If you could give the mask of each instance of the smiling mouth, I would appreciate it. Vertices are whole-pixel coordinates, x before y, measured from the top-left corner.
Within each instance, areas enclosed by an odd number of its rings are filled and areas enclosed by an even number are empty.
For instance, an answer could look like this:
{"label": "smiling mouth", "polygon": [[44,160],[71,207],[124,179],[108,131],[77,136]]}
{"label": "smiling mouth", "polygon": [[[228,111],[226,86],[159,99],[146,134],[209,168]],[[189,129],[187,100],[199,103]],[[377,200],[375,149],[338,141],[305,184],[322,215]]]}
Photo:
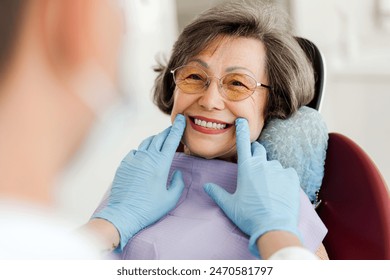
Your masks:
{"label": "smiling mouth", "polygon": [[231,127],[232,125],[227,123],[221,122],[214,120],[209,119],[201,117],[189,117],[190,121],[197,127],[204,129],[220,131],[224,130]]}

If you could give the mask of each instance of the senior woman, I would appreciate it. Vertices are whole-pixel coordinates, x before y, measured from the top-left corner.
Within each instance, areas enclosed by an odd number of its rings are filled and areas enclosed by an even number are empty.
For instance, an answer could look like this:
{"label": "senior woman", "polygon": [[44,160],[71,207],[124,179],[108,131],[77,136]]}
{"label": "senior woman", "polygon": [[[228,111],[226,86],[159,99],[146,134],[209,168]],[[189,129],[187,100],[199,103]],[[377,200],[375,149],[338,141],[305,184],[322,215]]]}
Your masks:
{"label": "senior woman", "polygon": [[[235,146],[233,122],[238,117],[245,117],[249,123],[252,143],[258,138],[265,122],[272,117],[287,118],[300,107],[310,102],[314,94],[314,77],[312,68],[306,56],[289,30],[287,19],[275,6],[257,1],[256,2],[223,4],[207,11],[184,29],[176,42],[168,66],[157,69],[160,73],[156,81],[154,99],[158,107],[174,119],[177,113],[184,113],[190,126],[185,130],[184,145],[193,154],[208,158],[230,158],[235,156]],[[212,128],[214,133],[206,133],[208,122],[217,124],[216,129]],[[197,127],[206,127],[205,131]],[[200,118],[195,118],[200,113]]]}
{"label": "senior woman", "polygon": [[[171,115],[172,121],[180,114],[185,116],[186,126],[181,145],[172,163],[170,176],[178,170],[182,172],[186,187],[175,209],[158,222],[135,235],[123,249],[121,257],[127,259],[252,259],[260,256],[256,244],[258,237],[270,230],[253,225],[265,215],[260,214],[246,219],[245,209],[240,213],[236,211],[238,207],[229,198],[229,192],[242,197],[237,199],[250,200],[256,205],[257,194],[263,191],[279,189],[278,200],[292,200],[299,204],[299,213],[287,206],[275,212],[291,212],[290,218],[276,219],[277,226],[273,225],[272,230],[283,230],[291,233],[313,251],[319,247],[326,231],[305,194],[296,192],[294,197],[286,197],[282,190],[290,185],[299,186],[299,181],[293,169],[283,169],[277,161],[268,162],[264,148],[256,142],[266,123],[273,118],[287,119],[302,106],[310,102],[314,93],[314,75],[310,64],[302,50],[290,32],[287,18],[274,6],[266,2],[255,1],[219,5],[204,12],[183,30],[175,44],[167,66],[160,65],[156,70],[160,74],[156,77],[154,99],[156,104],[164,112]],[[252,192],[240,193],[240,185],[252,185]],[[141,147],[150,145],[147,139]],[[251,254],[247,250],[248,242]]]}

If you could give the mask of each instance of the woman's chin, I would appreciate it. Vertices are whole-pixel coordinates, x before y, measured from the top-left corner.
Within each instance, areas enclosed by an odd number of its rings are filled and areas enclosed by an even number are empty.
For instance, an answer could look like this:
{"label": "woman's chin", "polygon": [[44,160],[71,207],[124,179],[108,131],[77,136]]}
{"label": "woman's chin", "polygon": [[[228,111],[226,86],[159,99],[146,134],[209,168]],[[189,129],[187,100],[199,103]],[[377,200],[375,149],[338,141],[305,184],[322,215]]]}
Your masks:
{"label": "woman's chin", "polygon": [[184,151],[184,153],[190,155],[199,157],[207,159],[220,159],[233,162],[236,162],[236,150],[233,146],[234,150],[232,149],[222,151],[205,151],[205,149],[191,149],[187,147],[189,146],[185,146]]}

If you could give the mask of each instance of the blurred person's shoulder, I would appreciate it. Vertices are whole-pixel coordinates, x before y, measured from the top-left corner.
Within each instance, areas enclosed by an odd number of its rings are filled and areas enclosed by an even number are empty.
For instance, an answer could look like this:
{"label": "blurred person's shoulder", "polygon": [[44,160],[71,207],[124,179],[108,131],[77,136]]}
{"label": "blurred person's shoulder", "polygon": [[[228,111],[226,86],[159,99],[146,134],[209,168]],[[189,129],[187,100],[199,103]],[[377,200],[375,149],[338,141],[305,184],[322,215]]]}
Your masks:
{"label": "blurred person's shoulder", "polygon": [[55,259],[99,259],[99,253],[94,238],[78,231],[63,219],[41,208],[16,202],[6,201],[0,199],[0,222],[1,226],[0,235],[0,259],[38,259],[42,260]]}

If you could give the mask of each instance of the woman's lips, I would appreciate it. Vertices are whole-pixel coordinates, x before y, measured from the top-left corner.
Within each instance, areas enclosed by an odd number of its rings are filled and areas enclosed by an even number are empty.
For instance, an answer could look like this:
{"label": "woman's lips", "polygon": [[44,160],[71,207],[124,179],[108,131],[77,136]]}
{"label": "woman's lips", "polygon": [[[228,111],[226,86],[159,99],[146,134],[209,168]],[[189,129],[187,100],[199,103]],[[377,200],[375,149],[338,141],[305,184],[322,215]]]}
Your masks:
{"label": "woman's lips", "polygon": [[225,132],[232,127],[232,124],[228,124],[228,123],[217,120],[199,116],[189,116],[190,123],[192,128],[197,131],[202,133],[209,134],[220,134]]}

